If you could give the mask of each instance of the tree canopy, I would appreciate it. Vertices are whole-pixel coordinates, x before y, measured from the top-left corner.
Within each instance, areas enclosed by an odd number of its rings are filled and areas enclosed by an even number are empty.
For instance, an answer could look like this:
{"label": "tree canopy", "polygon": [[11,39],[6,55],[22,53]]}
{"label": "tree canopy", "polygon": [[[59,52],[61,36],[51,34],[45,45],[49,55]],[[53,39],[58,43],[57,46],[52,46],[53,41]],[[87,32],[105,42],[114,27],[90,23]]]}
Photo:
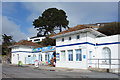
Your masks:
{"label": "tree canopy", "polygon": [[47,37],[40,42],[37,43],[44,47],[49,46],[56,46],[56,40],[51,38],[50,39],[48,35]]}
{"label": "tree canopy", "polygon": [[67,19],[66,13],[62,10],[61,9],[59,10],[56,8],[50,8],[46,10],[42,13],[42,16],[39,16],[37,20],[36,18],[33,22],[34,27],[35,26],[34,28],[37,28],[38,32],[39,30],[38,35],[44,35],[45,36],[49,34],[55,34],[56,32],[54,31],[59,30],[61,32],[62,31],[62,27],[66,29],[66,28],[70,28],[68,27],[69,21]]}
{"label": "tree canopy", "polygon": [[3,41],[2,44],[2,55],[8,55],[10,53],[10,49],[8,48],[9,46],[14,44],[15,42],[12,38],[12,36],[9,36],[5,34],[3,35],[2,36]]}
{"label": "tree canopy", "polygon": [[98,29],[98,31],[104,34],[109,36],[110,35],[120,34],[120,22],[114,22],[106,24]]}

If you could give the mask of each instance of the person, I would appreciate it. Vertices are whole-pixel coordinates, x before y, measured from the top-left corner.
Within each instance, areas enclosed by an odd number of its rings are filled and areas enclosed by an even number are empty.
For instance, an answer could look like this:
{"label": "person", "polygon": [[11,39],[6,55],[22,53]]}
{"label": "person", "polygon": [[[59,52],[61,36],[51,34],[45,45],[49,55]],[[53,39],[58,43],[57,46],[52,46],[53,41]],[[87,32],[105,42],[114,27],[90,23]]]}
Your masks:
{"label": "person", "polygon": [[56,62],[56,57],[54,57],[53,67],[54,66],[55,68]]}
{"label": "person", "polygon": [[10,64],[10,59],[8,57],[7,62],[8,60],[8,64]]}

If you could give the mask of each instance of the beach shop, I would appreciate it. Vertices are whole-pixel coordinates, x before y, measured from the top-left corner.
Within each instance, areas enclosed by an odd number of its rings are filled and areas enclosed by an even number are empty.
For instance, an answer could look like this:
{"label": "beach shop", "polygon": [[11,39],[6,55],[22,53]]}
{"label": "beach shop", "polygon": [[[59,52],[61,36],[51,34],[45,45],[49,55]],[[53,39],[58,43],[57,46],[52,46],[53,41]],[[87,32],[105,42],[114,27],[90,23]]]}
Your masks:
{"label": "beach shop", "polygon": [[43,47],[42,47],[39,45],[30,41],[24,40],[23,41],[19,41],[19,42],[12,46],[10,46],[11,50],[11,63],[14,64],[18,64],[19,60],[22,64],[34,64],[36,60],[45,65],[48,65],[51,58],[55,56],[55,52],[56,48],[55,46]]}
{"label": "beach shop", "polygon": [[[34,56],[33,57],[28,57],[26,61],[27,61],[26,64],[30,64],[29,62],[30,59],[31,60],[33,59],[33,60],[33,61],[38,60],[40,64],[44,65],[48,65],[49,64],[51,59],[55,57],[53,56],[57,55],[55,53],[56,47],[54,46],[50,46],[48,47],[36,48],[32,50],[33,54]],[[33,62],[31,64],[34,64],[34,62],[30,61],[31,62]],[[35,55],[36,58],[34,59],[34,57]],[[32,59],[31,59],[28,58],[32,58]]]}

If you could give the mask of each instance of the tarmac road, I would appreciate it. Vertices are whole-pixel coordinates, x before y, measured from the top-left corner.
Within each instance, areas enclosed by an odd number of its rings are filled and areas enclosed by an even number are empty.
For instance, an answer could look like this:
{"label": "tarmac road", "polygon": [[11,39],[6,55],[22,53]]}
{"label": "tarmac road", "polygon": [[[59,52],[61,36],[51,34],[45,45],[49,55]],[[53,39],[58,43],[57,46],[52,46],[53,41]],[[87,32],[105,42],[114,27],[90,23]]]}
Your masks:
{"label": "tarmac road", "polygon": [[110,73],[96,72],[81,72],[83,71],[79,72],[72,72],[58,71],[50,71],[39,69],[35,69],[32,67],[22,67],[12,66],[7,64],[3,64],[2,67],[2,78],[118,78],[118,76],[119,75]]}

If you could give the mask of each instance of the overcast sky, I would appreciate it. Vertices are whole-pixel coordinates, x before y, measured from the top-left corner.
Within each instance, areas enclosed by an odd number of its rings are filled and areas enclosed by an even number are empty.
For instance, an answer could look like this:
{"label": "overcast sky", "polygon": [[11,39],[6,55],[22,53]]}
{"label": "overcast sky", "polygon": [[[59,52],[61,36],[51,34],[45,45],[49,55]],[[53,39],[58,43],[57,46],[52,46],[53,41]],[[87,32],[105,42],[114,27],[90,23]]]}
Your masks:
{"label": "overcast sky", "polygon": [[69,24],[70,27],[73,27],[79,24],[99,23],[106,22],[111,22],[118,21],[118,2],[2,2],[2,34],[12,35],[14,40],[18,41],[23,39],[27,39],[27,37],[36,36],[37,32],[36,29],[33,28],[32,21],[40,16],[41,16],[42,12],[49,8],[56,8],[61,9],[65,11],[67,16],[68,16]]}

